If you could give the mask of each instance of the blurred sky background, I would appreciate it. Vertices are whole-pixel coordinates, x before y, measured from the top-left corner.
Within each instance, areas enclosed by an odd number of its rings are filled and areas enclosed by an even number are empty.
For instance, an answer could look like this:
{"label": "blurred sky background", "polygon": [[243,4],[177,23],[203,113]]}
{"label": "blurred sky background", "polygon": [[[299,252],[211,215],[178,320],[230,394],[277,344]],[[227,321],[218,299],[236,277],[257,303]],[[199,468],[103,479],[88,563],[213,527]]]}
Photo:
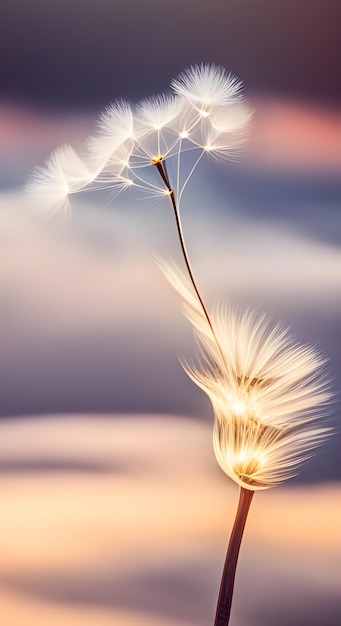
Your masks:
{"label": "blurred sky background", "polygon": [[[66,142],[81,150],[101,110],[112,100],[123,98],[133,101],[167,90],[171,79],[191,64],[203,62],[222,64],[244,81],[246,95],[256,110],[250,140],[242,160],[223,165],[207,160],[196,170],[181,205],[185,234],[197,279],[209,307],[224,300],[268,312],[274,321],[290,326],[299,340],[319,346],[328,359],[337,397],[330,414],[338,432],[288,486],[264,497],[264,514],[259,503],[248,542],[241,581],[252,580],[250,597],[237,596],[234,618],[239,626],[339,625],[336,555],[340,556],[336,500],[340,502],[341,246],[341,83],[340,52],[341,5],[340,0],[159,0],[2,0],[0,7],[0,336],[1,492],[6,508],[0,556],[6,626],[57,624],[183,625],[211,623],[222,558],[236,495],[210,459],[207,477],[192,443],[200,435],[210,448],[212,413],[207,399],[187,378],[177,359],[196,353],[191,330],[180,311],[177,300],[155,264],[154,255],[180,258],[171,211],[166,202],[150,202],[127,192],[113,201],[104,194],[84,194],[72,198],[73,213],[70,221],[50,223],[29,212],[22,189],[32,169],[44,162],[54,148]],[[135,564],[126,532],[136,533],[128,519],[139,517],[138,507],[131,509],[134,489],[151,489],[144,507],[142,494],[138,500],[151,537],[159,537],[151,564],[141,547],[147,536],[138,531],[138,558]],[[166,503],[157,532],[150,518],[152,496],[163,499],[167,459],[177,511]],[[267,541],[257,533],[264,525],[274,526],[257,587],[252,576]],[[314,526],[303,544],[293,537],[299,523],[284,516],[305,516],[302,501],[306,503],[306,522]],[[181,466],[187,477],[176,496],[178,450],[187,461]],[[181,515],[186,489],[195,492],[200,478],[203,490]],[[91,550],[74,546],[74,535],[91,534]],[[140,461],[158,474],[151,487],[139,465]],[[301,564],[294,576],[288,555],[300,552]],[[157,604],[152,599],[156,579],[164,581]],[[74,498],[83,498],[79,512],[67,509]],[[101,455],[107,440],[113,442],[105,464]],[[56,494],[55,508],[44,504],[50,491]],[[141,461],[134,460],[129,447],[142,449]],[[116,494],[110,510],[102,507],[110,493]],[[317,550],[318,567],[306,557]],[[61,580],[68,570],[71,591]],[[123,544],[119,556],[112,535]],[[197,478],[191,468],[191,460],[199,465]],[[140,595],[130,595],[131,586],[141,588]],[[168,441],[166,458],[158,451]],[[89,575],[95,564],[102,576]],[[63,547],[50,552],[52,540]],[[98,517],[86,514],[98,506]],[[117,574],[125,561],[124,579]],[[316,567],[314,582],[307,574]],[[84,441],[76,433],[85,428]]]}

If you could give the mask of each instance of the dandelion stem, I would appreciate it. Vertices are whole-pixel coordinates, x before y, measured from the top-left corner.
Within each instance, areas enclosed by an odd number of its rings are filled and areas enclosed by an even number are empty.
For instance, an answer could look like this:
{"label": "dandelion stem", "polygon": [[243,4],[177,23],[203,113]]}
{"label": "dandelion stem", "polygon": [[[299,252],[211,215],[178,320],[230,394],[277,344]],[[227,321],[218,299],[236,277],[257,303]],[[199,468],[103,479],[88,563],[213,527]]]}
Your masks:
{"label": "dandelion stem", "polygon": [[232,603],[235,576],[239,552],[249,508],[254,494],[254,491],[241,487],[237,512],[228,547],[221,582],[219,593],[214,626],[228,626]]}
{"label": "dandelion stem", "polygon": [[180,215],[173,190],[171,186],[165,169],[160,159],[155,164],[155,165],[169,193],[169,194],[175,217],[177,230],[181,248],[189,277],[208,324],[215,342],[224,362],[225,358],[216,335],[209,315],[199,291],[194,278],[189,259],[185,243],[182,227]]}

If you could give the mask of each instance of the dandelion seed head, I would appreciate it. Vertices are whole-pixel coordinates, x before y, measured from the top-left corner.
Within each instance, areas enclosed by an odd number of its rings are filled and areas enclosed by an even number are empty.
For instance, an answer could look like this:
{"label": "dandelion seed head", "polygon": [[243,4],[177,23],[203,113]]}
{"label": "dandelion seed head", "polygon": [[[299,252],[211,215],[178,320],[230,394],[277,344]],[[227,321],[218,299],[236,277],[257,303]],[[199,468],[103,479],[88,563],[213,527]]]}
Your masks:
{"label": "dandelion seed head", "polygon": [[[202,156],[207,153],[217,158],[228,158],[231,151],[243,144],[248,116],[247,108],[241,97],[239,81],[221,67],[207,64],[202,64],[188,69],[172,82],[173,93],[159,95],[143,100],[133,108],[124,100],[117,101],[109,105],[99,118],[97,134],[88,140],[85,162],[74,153],[66,156],[56,151],[46,167],[37,170],[28,188],[35,187],[36,204],[45,203],[50,212],[69,211],[69,194],[77,192],[87,186],[92,190],[112,187],[112,196],[127,188],[127,183],[122,179],[133,180],[137,189],[149,190],[152,195],[165,196],[163,187],[167,185],[161,172],[166,162],[167,171],[173,173],[174,196],[179,204],[190,179]],[[155,167],[162,163],[162,168],[158,166],[159,186],[155,182]],[[75,169],[75,175],[69,175],[70,165]]]}
{"label": "dandelion seed head", "polygon": [[266,316],[255,315],[251,310],[243,313],[231,307],[218,311],[210,316],[215,333],[214,339],[206,318],[196,300],[191,285],[178,269],[163,263],[161,268],[182,299],[186,315],[191,322],[202,347],[202,362],[196,367],[184,367],[190,377],[210,398],[213,408],[215,421],[213,440],[217,461],[224,472],[241,486],[253,490],[270,488],[295,475],[299,467],[326,438],[332,430],[324,423],[327,402],[331,397],[330,386],[325,374],[325,362],[316,349],[308,346],[301,345],[279,326],[272,326]]}

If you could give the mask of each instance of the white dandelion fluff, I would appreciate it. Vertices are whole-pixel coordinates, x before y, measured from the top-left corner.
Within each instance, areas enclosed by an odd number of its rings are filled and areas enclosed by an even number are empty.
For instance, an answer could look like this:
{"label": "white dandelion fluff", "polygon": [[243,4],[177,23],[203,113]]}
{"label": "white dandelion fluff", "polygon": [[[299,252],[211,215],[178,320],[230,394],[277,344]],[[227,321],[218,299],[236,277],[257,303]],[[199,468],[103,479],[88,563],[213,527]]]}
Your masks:
{"label": "white dandelion fluff", "polygon": [[217,460],[224,472],[242,487],[255,491],[272,487],[296,474],[299,466],[312,454],[312,450],[322,443],[330,432],[330,428],[322,423],[326,402],[331,396],[324,370],[325,361],[314,348],[303,346],[290,337],[288,331],[272,326],[265,316],[258,316],[250,311],[243,313],[230,307],[211,316],[214,336],[188,279],[173,266],[162,264],[162,270],[183,301],[186,315],[192,324],[203,350],[203,359],[200,367],[184,367],[190,377],[210,398],[214,412],[214,448]]}
{"label": "white dandelion fluff", "polygon": [[99,130],[105,135],[112,138],[114,147],[121,144],[128,138],[133,136],[133,113],[129,102],[123,101],[118,101],[109,105],[101,115],[98,122]]}
{"label": "white dandelion fluff", "polygon": [[131,161],[132,168],[150,167],[154,163],[160,160],[168,158],[174,152],[178,139],[176,132],[176,124],[183,111],[183,101],[172,94],[163,94],[143,100],[137,105],[135,113],[135,132],[137,139]]}
{"label": "white dandelion fluff", "polygon": [[245,103],[239,102],[220,108],[213,113],[210,119],[210,123],[203,126],[202,131],[202,146],[205,151],[220,159],[229,158],[247,141],[249,126],[253,116],[253,111]]}
{"label": "white dandelion fluff", "polygon": [[101,115],[98,122],[99,134],[89,139],[88,144],[89,158],[91,165],[91,169],[93,170],[96,177],[107,164],[110,159],[121,146],[130,140],[130,146],[132,151],[134,143],[134,119],[132,110],[128,102],[121,101],[110,104]]}
{"label": "white dandelion fluff", "polygon": [[217,132],[224,134],[233,133],[248,126],[253,116],[253,110],[244,102],[235,102],[215,110],[210,118],[211,127]]}
{"label": "white dandelion fluff", "polygon": [[[46,167],[38,169],[28,185],[31,196],[51,214],[70,209],[69,195],[88,187],[108,190],[109,197],[113,197],[119,192],[131,187],[148,193],[150,197],[168,198],[175,209],[174,198],[179,208],[184,191],[203,156],[208,153],[218,157],[226,157],[244,142],[251,114],[242,97],[240,81],[220,66],[203,64],[188,69],[172,82],[173,92],[145,99],[135,107],[123,100],[115,102],[108,106],[99,118],[97,133],[88,140],[86,155],[83,162],[70,147],[59,149],[52,155]],[[70,168],[74,172],[69,176]]]}
{"label": "white dandelion fluff", "polygon": [[183,100],[171,94],[162,94],[144,100],[139,103],[136,108],[136,118],[138,124],[144,132],[159,131],[164,128],[171,128],[175,121],[182,112],[183,108]]}
{"label": "white dandelion fluff", "polygon": [[32,204],[37,208],[45,210],[48,209],[51,215],[59,213],[67,213],[69,209],[69,194],[78,192],[88,185],[93,178],[87,166],[77,154],[70,145],[66,145],[59,148],[52,154],[44,167],[37,168],[33,173],[31,178],[28,183],[28,190]]}
{"label": "white dandelion fluff", "polygon": [[212,108],[226,105],[240,98],[241,94],[242,84],[240,80],[232,74],[227,72],[225,68],[211,64],[202,64],[193,66],[183,72],[176,78],[172,80],[171,86],[175,93],[184,98],[204,114],[209,113]]}

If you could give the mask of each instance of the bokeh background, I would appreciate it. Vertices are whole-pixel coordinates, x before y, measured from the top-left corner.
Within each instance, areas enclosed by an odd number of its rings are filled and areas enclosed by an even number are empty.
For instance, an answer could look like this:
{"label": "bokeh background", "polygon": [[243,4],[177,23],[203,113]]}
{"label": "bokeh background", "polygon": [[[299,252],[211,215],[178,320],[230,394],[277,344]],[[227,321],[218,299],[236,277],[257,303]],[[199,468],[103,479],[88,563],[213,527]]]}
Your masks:
{"label": "bokeh background", "polygon": [[179,311],[178,303],[155,264],[154,254],[178,259],[179,251],[171,212],[166,202],[151,202],[128,193],[112,201],[104,194],[84,194],[74,198],[71,220],[50,223],[30,211],[22,189],[32,168],[44,162],[53,148],[66,142],[81,150],[100,112],[108,102],[122,97],[134,101],[167,89],[171,78],[193,63],[212,62],[225,66],[243,79],[247,96],[255,110],[251,138],[242,160],[223,165],[207,160],[195,174],[184,197],[182,210],[187,243],[198,281],[209,307],[226,300],[269,313],[275,323],[287,324],[301,341],[319,346],[329,360],[336,396],[330,416],[337,432],[297,478],[281,488],[256,495],[241,554],[231,626],[335,626],[340,623],[341,487],[340,440],[341,306],[341,112],[340,45],[341,3],[337,0],[180,0],[153,2],[149,0],[2,0],[0,7],[0,335],[0,618],[6,626],[72,625],[179,626],[212,624],[221,568],[237,500],[237,490],[216,466],[211,446],[212,414],[207,398],[186,378],[177,357],[191,358],[196,349],[189,326]]}

